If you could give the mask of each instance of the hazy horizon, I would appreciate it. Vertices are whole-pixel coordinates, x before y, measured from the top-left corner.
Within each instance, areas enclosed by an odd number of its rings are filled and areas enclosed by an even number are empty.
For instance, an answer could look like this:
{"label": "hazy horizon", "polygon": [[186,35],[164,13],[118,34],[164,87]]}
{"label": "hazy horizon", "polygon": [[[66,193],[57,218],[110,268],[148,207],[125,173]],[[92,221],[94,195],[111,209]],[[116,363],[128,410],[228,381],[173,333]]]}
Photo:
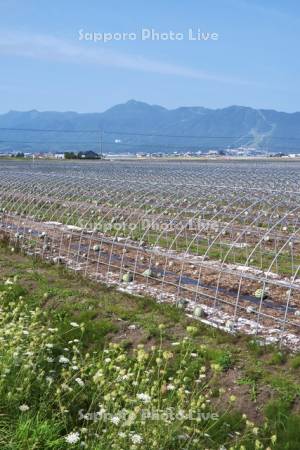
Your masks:
{"label": "hazy horizon", "polygon": [[273,108],[264,108],[266,107],[257,108],[253,107],[255,106],[247,105],[229,104],[223,107],[208,107],[205,105],[179,105],[171,108],[164,105],[163,104],[151,103],[138,99],[129,99],[123,102],[119,102],[115,104],[112,104],[106,108],[101,110],[84,111],[67,109],[63,110],[45,109],[39,109],[35,108],[19,110],[15,109],[11,109],[0,113],[2,115],[13,112],[29,112],[36,111],[41,113],[46,112],[68,113],[89,114],[96,114],[105,112],[115,106],[126,104],[132,101],[139,103],[145,103],[151,106],[158,106],[170,111],[181,108],[202,108],[214,110],[221,110],[233,107],[242,108],[249,108],[259,110],[273,110],[277,112],[285,113],[290,114],[295,114],[300,113],[300,105],[299,110],[291,111],[286,111],[281,109]]}

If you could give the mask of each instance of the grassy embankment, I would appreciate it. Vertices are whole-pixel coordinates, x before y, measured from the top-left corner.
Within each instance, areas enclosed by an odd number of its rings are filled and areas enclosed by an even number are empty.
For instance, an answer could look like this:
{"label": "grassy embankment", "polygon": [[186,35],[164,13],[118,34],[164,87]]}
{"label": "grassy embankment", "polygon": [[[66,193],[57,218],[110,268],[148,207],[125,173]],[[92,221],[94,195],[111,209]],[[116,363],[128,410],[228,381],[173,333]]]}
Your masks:
{"label": "grassy embankment", "polygon": [[156,303],[153,299],[131,296],[81,278],[65,269],[12,252],[4,243],[0,249],[0,429],[0,449],[47,449],[86,448],[95,450],[122,449],[242,449],[269,448],[279,450],[295,450],[299,448],[300,434],[299,398],[300,388],[300,355],[289,355],[274,348],[261,346],[249,338],[241,336],[233,337],[186,318],[181,311],[171,306]]}

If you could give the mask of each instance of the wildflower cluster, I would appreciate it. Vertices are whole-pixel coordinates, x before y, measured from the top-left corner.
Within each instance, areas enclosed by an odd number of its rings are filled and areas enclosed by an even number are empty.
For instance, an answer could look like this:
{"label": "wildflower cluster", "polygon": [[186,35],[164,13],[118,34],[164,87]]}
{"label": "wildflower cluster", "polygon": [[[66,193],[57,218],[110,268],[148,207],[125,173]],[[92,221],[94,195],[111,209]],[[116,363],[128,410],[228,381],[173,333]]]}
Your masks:
{"label": "wildflower cluster", "polygon": [[[194,450],[201,448],[212,449],[272,449],[277,437],[269,435],[267,426],[260,430],[243,415],[235,426],[227,422],[229,408],[217,414],[212,404],[212,394],[208,385],[209,378],[217,368],[207,367],[203,358],[193,350],[192,341],[193,330],[188,330],[188,336],[180,342],[174,344],[171,350],[165,350],[162,346],[146,349],[141,344],[130,355],[118,344],[111,344],[103,351],[94,352],[90,354],[83,351],[80,335],[84,330],[81,325],[71,320],[67,331],[50,324],[48,315],[40,308],[32,308],[23,297],[15,280],[2,286],[0,293],[0,378],[1,412],[11,416],[13,425],[7,425],[3,434],[8,443],[12,432],[17,437],[28,422],[32,424],[32,430],[28,432],[26,438],[32,448],[45,448],[62,449],[69,448],[114,449],[164,449],[187,448]],[[74,332],[78,333],[78,337],[74,339]]]}

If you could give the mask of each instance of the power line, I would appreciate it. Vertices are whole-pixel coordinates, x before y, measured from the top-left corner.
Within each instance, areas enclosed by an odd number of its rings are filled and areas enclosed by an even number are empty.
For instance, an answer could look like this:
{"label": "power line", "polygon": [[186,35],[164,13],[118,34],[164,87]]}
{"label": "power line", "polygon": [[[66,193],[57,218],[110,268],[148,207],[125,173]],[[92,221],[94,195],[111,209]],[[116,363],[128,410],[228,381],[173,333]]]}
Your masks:
{"label": "power line", "polygon": [[[127,132],[116,130],[104,131],[103,129],[103,134],[110,135],[138,136],[151,137],[179,138],[212,139],[252,139],[255,137],[252,135],[228,136],[218,136],[196,135],[181,135],[161,134],[151,133],[131,132]],[[0,131],[13,131],[34,132],[69,133],[99,133],[102,131],[99,129],[83,130],[75,129],[77,130],[63,129],[49,129],[27,128],[17,128],[1,127]],[[279,139],[290,140],[300,140],[300,137],[270,136],[264,137],[269,140]]]}
{"label": "power line", "polygon": [[53,132],[58,133],[62,132],[63,133],[98,133],[100,132],[99,128],[98,130],[80,130],[60,129],[49,129],[29,128],[14,128],[0,127],[0,131],[19,131],[42,132]]}
{"label": "power line", "polygon": [[[105,134],[119,134],[128,135],[156,137],[180,138],[190,138],[211,139],[248,139],[246,138],[252,139],[255,137],[251,135],[231,136],[216,136],[194,135],[179,135],[157,134],[135,133],[120,132],[115,131],[113,132],[105,131]],[[265,137],[268,139],[281,139],[300,140],[300,137],[283,137],[277,136],[279,137]]]}
{"label": "power line", "polygon": [[[104,145],[109,146],[114,146],[126,148],[127,150],[134,149],[138,149],[141,151],[146,148],[150,151],[151,149],[157,151],[169,150],[189,152],[193,152],[202,151],[201,146],[181,145],[182,146],[177,145],[165,144],[145,144],[143,143],[139,144],[119,143],[102,141],[101,148],[102,155]],[[65,148],[60,148],[60,151],[67,151],[67,146],[89,146],[96,149],[99,145],[99,142],[95,141],[91,142],[87,141],[77,142],[79,141],[73,142],[51,141],[47,142],[43,141],[20,141],[0,140],[0,144],[8,144],[12,145],[19,144],[23,146],[28,146],[37,144],[42,146],[45,145],[48,147],[52,145],[60,145],[61,147],[65,146]],[[295,147],[285,146],[285,150],[295,150]],[[261,147],[261,152],[263,149]]]}
{"label": "power line", "polygon": [[[151,148],[156,147],[163,148],[192,149],[199,150],[199,146],[183,145],[162,144],[156,143],[150,144],[140,143],[142,144],[130,143],[119,143],[106,141],[102,141],[102,145],[111,145],[127,147],[135,147],[140,148],[147,147]],[[96,141],[78,141],[74,142],[70,141],[46,141],[48,142],[42,141],[24,141],[0,140],[0,145],[1,143],[12,144],[18,144],[29,145],[33,144],[46,145],[56,144],[67,145],[95,145],[100,144]]]}

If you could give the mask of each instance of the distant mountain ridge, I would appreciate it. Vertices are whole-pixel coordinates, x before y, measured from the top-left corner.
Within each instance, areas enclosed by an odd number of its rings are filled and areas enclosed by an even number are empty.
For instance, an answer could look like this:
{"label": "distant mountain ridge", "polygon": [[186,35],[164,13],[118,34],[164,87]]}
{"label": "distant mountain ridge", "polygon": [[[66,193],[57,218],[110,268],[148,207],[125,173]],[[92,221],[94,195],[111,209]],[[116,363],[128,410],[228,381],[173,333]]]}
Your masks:
{"label": "distant mountain ridge", "polygon": [[[254,147],[261,151],[273,151],[287,153],[300,153],[300,112],[290,113],[239,106],[232,106],[220,109],[211,109],[203,107],[181,107],[169,110],[161,106],[131,100],[126,103],[117,105],[101,113],[56,112],[52,111],[41,112],[34,110],[25,112],[13,111],[0,115],[0,151],[42,151],[89,150],[121,153],[126,151],[141,152],[206,151],[210,149],[223,149],[235,147]],[[3,128],[10,128],[16,130],[3,130]],[[39,132],[34,130],[50,130]],[[99,132],[93,132],[89,130],[99,130]]]}

